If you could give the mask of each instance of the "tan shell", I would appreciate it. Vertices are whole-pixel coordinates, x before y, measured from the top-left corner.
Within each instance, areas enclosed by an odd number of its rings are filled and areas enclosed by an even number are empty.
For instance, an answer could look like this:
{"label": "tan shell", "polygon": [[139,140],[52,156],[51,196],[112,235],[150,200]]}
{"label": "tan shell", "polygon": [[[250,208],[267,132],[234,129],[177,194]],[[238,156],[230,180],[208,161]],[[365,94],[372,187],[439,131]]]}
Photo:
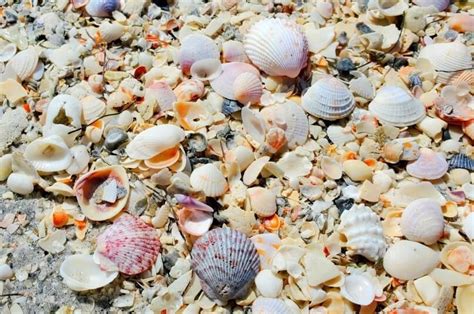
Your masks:
{"label": "tan shell", "polygon": [[203,96],[205,92],[204,85],[200,80],[194,79],[190,79],[182,82],[173,90],[179,102],[194,101],[198,100]]}

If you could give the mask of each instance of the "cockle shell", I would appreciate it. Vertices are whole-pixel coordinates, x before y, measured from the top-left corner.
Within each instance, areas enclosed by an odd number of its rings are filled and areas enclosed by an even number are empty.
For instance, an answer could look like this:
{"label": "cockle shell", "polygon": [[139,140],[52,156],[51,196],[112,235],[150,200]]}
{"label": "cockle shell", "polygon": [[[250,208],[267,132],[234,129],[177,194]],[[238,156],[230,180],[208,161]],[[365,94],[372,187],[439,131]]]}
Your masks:
{"label": "cockle shell", "polygon": [[194,236],[201,236],[207,232],[211,226],[213,221],[213,208],[204,203],[203,203],[188,196],[179,194],[174,194],[177,201],[183,208],[179,210],[177,214],[179,223],[181,230],[185,232]]}
{"label": "cockle shell", "polygon": [[258,297],[252,304],[252,314],[268,314],[275,313],[288,314],[292,312],[291,310],[285,302],[279,299],[273,298],[262,297]]}
{"label": "cockle shell", "polygon": [[231,40],[232,41],[227,41],[222,44],[223,60],[226,62],[245,62],[245,63],[249,62],[249,60],[246,54],[244,49],[244,45],[239,41],[235,41]]}
{"label": "cockle shell", "polygon": [[363,205],[358,206],[354,206],[349,210],[342,213],[341,217],[341,222],[338,228],[339,232],[344,235],[344,246],[348,247],[350,255],[351,254],[361,255],[372,261],[375,261],[384,255],[386,248],[386,244],[384,239],[382,226],[379,217],[369,208]]}
{"label": "cockle shell", "polygon": [[304,34],[298,25],[294,21],[277,18],[268,18],[255,23],[249,30],[244,39],[244,47],[247,55],[253,64],[269,75],[274,76],[286,76],[292,78],[296,77],[299,73],[307,64],[308,52],[308,44]]}
{"label": "cockle shell", "polygon": [[277,211],[276,202],[276,198],[275,194],[271,190],[261,187],[253,187],[246,190],[249,198],[250,206],[257,216],[262,217],[269,217],[273,215]]}
{"label": "cockle shell", "polygon": [[191,256],[192,268],[200,279],[202,288],[207,296],[212,300],[216,302],[223,303],[233,299],[237,299],[245,297],[259,270],[260,263],[256,248],[252,242],[243,234],[235,230],[224,228],[218,228],[210,231],[196,241],[191,252]]}
{"label": "cockle shell", "polygon": [[449,6],[450,2],[450,0],[413,0],[413,3],[419,6],[423,7],[427,7],[432,6],[436,8],[439,12],[443,11]]}
{"label": "cockle shell", "polygon": [[8,176],[6,184],[9,190],[15,193],[22,195],[27,195],[33,192],[34,188],[34,184],[35,182],[34,178],[26,174],[22,173],[14,173],[16,172],[12,173]]}
{"label": "cockle shell", "polygon": [[137,135],[127,146],[125,150],[130,158],[138,160],[144,160],[149,159],[179,144],[185,137],[184,131],[180,128],[171,124],[165,124],[163,125],[158,125],[145,130]]}
{"label": "cockle shell", "polygon": [[181,43],[181,47],[178,55],[178,59],[181,66],[181,70],[186,74],[190,74],[190,69],[194,62],[204,59],[219,59],[219,51],[217,46],[215,42],[210,38],[202,34],[198,33],[192,33],[184,38]]}
{"label": "cockle shell", "polygon": [[195,101],[202,97],[205,93],[204,84],[200,80],[194,79],[190,79],[182,82],[174,89],[174,92],[178,101],[183,101],[181,102],[190,101]]}
{"label": "cockle shell", "polygon": [[425,108],[422,103],[422,102],[416,99],[406,90],[398,86],[390,85],[386,85],[379,89],[375,97],[369,105],[369,111],[376,116],[378,120],[384,124],[387,124],[399,127],[403,127],[413,125],[421,121],[425,116]]}
{"label": "cockle shell", "polygon": [[190,69],[190,72],[193,78],[202,81],[209,81],[213,80],[219,76],[222,72],[222,65],[219,59],[207,58],[209,59],[202,59],[194,62]]}
{"label": "cockle shell", "polygon": [[113,271],[117,271],[129,275],[135,275],[143,272],[153,266],[157,258],[160,248],[160,243],[157,231],[152,227],[146,224],[140,219],[128,214],[123,214],[110,226],[101,234],[97,238],[97,247],[94,253],[94,260],[99,263],[102,269]]}
{"label": "cockle shell", "polygon": [[403,234],[408,240],[421,242],[427,245],[430,245],[435,243],[442,237],[444,229],[444,221],[441,207],[437,201],[427,198],[421,198],[410,203],[403,212],[401,219],[400,226]]}
{"label": "cockle shell", "polygon": [[333,77],[325,77],[315,82],[308,90],[307,90],[302,99],[302,106],[305,111],[319,118],[332,121],[346,117],[352,112],[355,106],[355,101],[353,96],[349,89],[339,80]]}
{"label": "cockle shell", "polygon": [[433,150],[426,148],[421,148],[419,158],[415,161],[407,165],[407,171],[410,175],[421,179],[434,180],[440,178],[445,175],[448,169],[448,164],[442,153],[434,152]]}
{"label": "cockle shell", "polygon": [[263,93],[263,88],[262,84],[260,80],[260,76],[250,72],[245,72],[236,77],[233,84],[234,96],[236,100],[245,105],[258,103]]}
{"label": "cockle shell", "polygon": [[194,169],[190,176],[190,183],[193,188],[199,191],[203,191],[206,196],[211,197],[217,197],[223,195],[227,191],[228,187],[227,181],[222,173],[215,165],[211,164],[206,164]]}
{"label": "cockle shell", "polygon": [[352,274],[345,277],[344,283],[341,289],[341,295],[346,299],[350,301],[355,304],[362,305],[364,306],[370,304],[374,300],[375,296],[375,290],[372,283],[369,279],[364,276],[356,274]]}
{"label": "cockle shell", "polygon": [[272,271],[268,269],[264,269],[258,273],[255,279],[256,288],[260,294],[264,297],[271,298],[275,298],[279,296],[283,288],[283,280],[272,272]]}
{"label": "cockle shell", "polygon": [[66,144],[61,137],[54,135],[43,138],[39,138],[30,143],[26,148],[24,154],[25,159],[31,163],[36,170],[44,172],[52,172],[64,170],[68,168],[72,161],[72,155]]}
{"label": "cockle shell", "polygon": [[179,123],[184,129],[189,130],[194,130],[194,131],[209,125],[212,124],[213,120],[212,116],[203,103],[195,102],[176,102],[173,107],[176,114],[176,117]]}
{"label": "cockle shell", "polygon": [[234,83],[237,78],[244,73],[248,72],[260,77],[259,71],[253,66],[249,64],[240,62],[232,62],[228,63],[222,64],[222,73],[215,79],[210,82],[211,87],[213,88],[216,93],[225,98],[232,100],[236,100],[234,90]]}
{"label": "cockle shell", "polygon": [[118,275],[118,271],[105,271],[101,269],[99,265],[95,263],[92,255],[78,254],[77,255],[67,256],[60,266],[60,274],[63,278],[63,282],[72,290],[77,291],[83,291],[97,289],[105,286],[112,282]]}
{"label": "cockle shell", "polygon": [[119,10],[121,5],[120,0],[89,0],[85,8],[86,12],[91,16],[96,17],[106,17],[111,15],[113,11]]}
{"label": "cockle shell", "polygon": [[441,261],[446,268],[456,271],[460,273],[468,273],[474,264],[474,245],[466,242],[456,241],[455,242],[451,242],[444,246],[441,252],[440,257]]}
{"label": "cockle shell", "polygon": [[82,116],[84,121],[88,124],[99,118],[99,117],[105,113],[106,109],[106,103],[101,100],[93,96],[90,95],[80,100],[82,111]]}
{"label": "cockle shell", "polygon": [[98,221],[108,220],[116,215],[126,206],[130,190],[129,185],[129,180],[125,169],[120,166],[110,166],[91,171],[85,174],[78,179],[75,184],[74,189],[76,197],[83,214],[91,220]]}
{"label": "cockle shell", "polygon": [[413,241],[401,240],[389,247],[384,257],[383,264],[385,271],[392,276],[402,280],[411,280],[419,278],[430,273],[438,264],[440,260],[439,253],[426,246]]}
{"label": "cockle shell", "polygon": [[21,81],[23,81],[30,77],[34,72],[36,68],[38,63],[39,57],[38,53],[34,47],[31,47],[18,53],[12,58],[8,62],[6,66],[12,69],[16,74]]}

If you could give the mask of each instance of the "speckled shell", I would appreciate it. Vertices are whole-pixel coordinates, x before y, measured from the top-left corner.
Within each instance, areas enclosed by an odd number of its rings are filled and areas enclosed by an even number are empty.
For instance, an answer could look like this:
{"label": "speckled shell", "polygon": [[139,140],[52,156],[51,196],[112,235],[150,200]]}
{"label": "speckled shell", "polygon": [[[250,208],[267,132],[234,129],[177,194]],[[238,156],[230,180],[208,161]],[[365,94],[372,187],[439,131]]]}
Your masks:
{"label": "speckled shell", "polygon": [[423,198],[411,202],[404,210],[401,219],[400,225],[402,232],[407,239],[414,241],[421,242],[427,245],[430,245],[437,242],[443,234],[444,226],[444,220],[440,205],[438,202],[428,198]]}
{"label": "speckled shell", "polygon": [[291,309],[286,305],[284,301],[274,298],[259,297],[252,303],[252,313],[255,314],[284,314],[291,313]]}
{"label": "speckled shell", "polygon": [[260,69],[269,75],[274,76],[286,76],[292,78],[296,77],[306,65],[308,52],[308,44],[304,34],[296,23],[292,21],[276,18],[269,18],[260,21],[253,25],[244,38],[244,45],[245,51],[250,60]]}
{"label": "speckled shell", "polygon": [[450,2],[450,0],[413,0],[413,3],[419,6],[424,7],[434,6],[439,12],[443,11],[449,6]]}
{"label": "speckled shell", "polygon": [[106,17],[110,15],[113,11],[121,9],[120,8],[120,0],[90,0],[87,4],[85,8],[86,12],[91,16],[98,17]]}
{"label": "speckled shell", "polygon": [[234,96],[236,100],[245,105],[251,103],[249,104],[254,104],[260,102],[260,99],[263,93],[263,88],[262,84],[260,80],[260,76],[250,72],[246,72],[241,74],[235,79],[233,84]]}
{"label": "speckled shell", "polygon": [[234,83],[238,76],[242,75],[241,74],[249,72],[259,77],[260,75],[259,71],[253,66],[249,64],[240,62],[230,62],[222,65],[222,73],[215,79],[210,82],[211,87],[213,88],[216,93],[225,98],[233,100],[236,100],[234,89]]}
{"label": "speckled shell", "polygon": [[456,154],[448,161],[449,169],[459,168],[466,169],[472,171],[474,171],[474,160],[470,158],[464,154]]}
{"label": "speckled shell", "polygon": [[442,153],[435,152],[430,149],[426,148],[420,148],[420,155],[417,160],[407,165],[406,169],[408,173],[412,176],[422,179],[433,180],[441,178],[447,172],[448,168],[448,164]]}
{"label": "speckled shell", "polygon": [[353,96],[349,89],[339,80],[337,78],[329,77],[324,77],[316,82],[307,90],[302,99],[302,106],[304,110],[310,114],[322,119],[333,121],[346,117],[352,112],[355,106],[355,101]]}
{"label": "speckled shell", "polygon": [[218,228],[210,231],[196,241],[191,252],[191,256],[192,268],[200,279],[202,288],[207,296],[213,300],[224,304],[228,301],[245,297],[259,270],[260,263],[256,248],[252,242],[242,233],[238,231],[226,228]]}
{"label": "speckled shell", "polygon": [[181,47],[178,57],[183,73],[189,74],[191,67],[195,61],[212,58],[213,59],[219,59],[219,51],[217,46],[215,42],[210,38],[202,34],[196,33],[187,36],[182,40]]}
{"label": "speckled shell", "polygon": [[96,260],[100,261],[100,265],[104,269],[111,267],[110,263],[116,267],[118,271],[128,275],[135,275],[143,272],[152,267],[156,260],[160,249],[160,243],[158,235],[155,229],[147,225],[140,219],[128,214],[123,214],[97,238],[97,247],[94,256]]}
{"label": "speckled shell", "polygon": [[399,127],[404,127],[413,125],[421,121],[425,116],[425,108],[422,103],[422,102],[413,97],[409,92],[400,87],[387,85],[379,89],[375,97],[369,105],[369,110],[378,120],[384,124],[387,124]]}
{"label": "speckled shell", "polygon": [[344,245],[349,248],[350,253],[363,256],[372,261],[375,261],[383,256],[386,249],[386,245],[383,233],[382,225],[378,216],[369,208],[362,205],[358,206],[353,206],[350,210],[342,212],[341,221],[338,230],[348,240]]}

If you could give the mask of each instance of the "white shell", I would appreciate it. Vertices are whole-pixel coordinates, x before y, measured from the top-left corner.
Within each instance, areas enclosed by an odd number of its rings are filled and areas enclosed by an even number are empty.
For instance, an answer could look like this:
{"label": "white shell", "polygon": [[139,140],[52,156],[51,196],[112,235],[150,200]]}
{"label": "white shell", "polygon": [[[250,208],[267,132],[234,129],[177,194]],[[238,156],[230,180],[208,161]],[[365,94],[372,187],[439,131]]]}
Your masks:
{"label": "white shell", "polygon": [[310,114],[322,119],[333,121],[346,117],[352,112],[355,107],[355,101],[353,96],[349,89],[339,80],[333,77],[325,77],[315,82],[308,90],[307,90],[302,99],[302,106],[304,110]]}
{"label": "white shell", "polygon": [[190,183],[193,188],[199,191],[203,191],[206,196],[211,197],[217,197],[223,195],[227,190],[228,186],[225,178],[221,171],[213,164],[206,164],[198,168],[194,169],[190,176]]}
{"label": "white shell", "polygon": [[461,286],[469,284],[474,283],[474,279],[468,275],[462,274],[453,270],[436,268],[428,275],[431,277],[441,286]]}
{"label": "white shell", "polygon": [[407,239],[414,241],[421,242],[427,245],[433,244],[439,240],[443,234],[444,228],[444,221],[441,207],[438,202],[427,198],[422,198],[412,202],[407,206],[403,212],[400,225],[402,232]]}
{"label": "white shell", "polygon": [[31,47],[27,49],[20,52],[10,59],[6,66],[12,69],[16,73],[18,77],[21,81],[25,80],[32,75],[35,71],[39,59],[39,55],[34,47]]}
{"label": "white shell", "polygon": [[239,41],[235,41],[231,40],[232,41],[227,41],[222,44],[223,60],[226,62],[249,62],[249,60],[244,50],[244,48],[243,44]]}
{"label": "white shell", "polygon": [[222,65],[219,59],[208,58],[206,59],[202,59],[194,62],[190,69],[190,72],[193,78],[197,79],[201,81],[208,81],[213,80],[219,76],[222,72]]}
{"label": "white shell", "polygon": [[7,186],[9,190],[18,194],[23,195],[27,195],[33,192],[34,188],[34,180],[32,177],[22,173],[11,173],[8,177],[7,182]]}
{"label": "white shell", "polygon": [[268,156],[263,156],[253,161],[247,168],[244,173],[243,178],[243,183],[248,186],[252,184],[258,177],[263,169],[270,159],[270,157]]}
{"label": "white shell", "polygon": [[421,121],[425,116],[425,108],[421,101],[415,98],[406,90],[398,86],[387,85],[379,89],[375,97],[369,105],[369,111],[376,116],[378,120],[384,124],[387,124],[399,127],[404,127],[414,125]]}
{"label": "white shell", "polygon": [[215,42],[210,38],[202,34],[198,33],[192,33],[184,38],[182,41],[178,56],[179,62],[183,73],[188,74],[190,73],[190,69],[194,62],[204,59],[219,59],[219,51],[217,46]]}
{"label": "white shell", "polygon": [[421,148],[419,158],[415,161],[407,165],[406,169],[408,173],[412,176],[422,179],[433,180],[438,179],[445,175],[448,169],[448,164],[445,158],[442,153],[434,152],[433,150],[426,148]]}
{"label": "white shell", "polygon": [[245,146],[237,146],[231,150],[227,152],[226,151],[225,157],[226,161],[235,162],[239,165],[239,167],[240,171],[244,171],[255,159],[254,155],[252,151],[252,150]]}
{"label": "white shell", "polygon": [[336,160],[333,158],[325,156],[323,156],[321,160],[321,168],[327,178],[334,180],[339,180],[342,176],[342,167],[340,163]]}
{"label": "white shell", "polygon": [[4,281],[9,279],[13,277],[14,275],[14,273],[10,266],[7,264],[0,264],[0,281]]}
{"label": "white shell", "polygon": [[463,224],[463,228],[462,228],[464,232],[470,240],[474,240],[474,213],[472,212],[464,219]]}
{"label": "white shell", "polygon": [[312,165],[311,161],[305,156],[299,155],[295,152],[287,152],[278,160],[277,165],[284,172],[284,176],[288,179],[293,179],[304,176],[308,175],[311,171]]}
{"label": "white shell", "polygon": [[415,280],[413,281],[416,290],[423,301],[424,304],[429,305],[433,305],[438,298],[440,292],[440,288],[434,280],[429,276],[425,276]]}
{"label": "white shell", "polygon": [[371,304],[375,297],[375,290],[372,283],[369,279],[364,276],[355,274],[350,275],[345,277],[344,283],[341,289],[341,295],[348,300],[355,304],[361,305],[365,306]]}
{"label": "white shell", "polygon": [[[68,145],[72,145],[73,141],[81,132],[76,132],[69,134],[70,131],[81,127],[81,117],[82,113],[80,100],[73,96],[64,94],[60,94],[56,96],[49,102],[46,113],[46,120],[43,129],[43,136],[57,135],[61,136]],[[68,120],[68,124],[63,124],[65,121],[58,121],[63,123],[55,123],[54,121],[63,116]]]}
{"label": "white shell", "polygon": [[16,45],[13,43],[8,43],[0,48],[0,62],[5,62],[11,59],[15,54],[17,50]]}
{"label": "white shell", "polygon": [[197,130],[212,124],[213,120],[212,116],[209,112],[204,104],[199,102],[176,102],[173,106],[174,111],[177,119],[179,123],[184,129],[189,130]]}
{"label": "white shell", "polygon": [[82,109],[82,114],[84,121],[88,124],[92,122],[98,118],[105,113],[106,109],[106,103],[101,100],[91,95],[85,97],[80,101]]}
{"label": "white shell", "polygon": [[11,173],[12,171],[12,154],[7,154],[0,157],[0,181],[2,181],[6,180]]}
{"label": "white shell", "polygon": [[243,107],[241,111],[242,124],[244,129],[251,138],[260,144],[264,144],[266,131],[265,123],[261,114],[257,111],[252,110],[247,107]]}
{"label": "white shell", "polygon": [[248,195],[249,199],[250,205],[255,214],[260,217],[267,217],[271,216],[275,213],[277,209],[276,204],[276,198],[275,194],[271,190],[261,187],[252,187],[247,190]]}
{"label": "white shell", "polygon": [[383,264],[385,271],[392,276],[402,280],[411,280],[419,278],[430,273],[438,264],[440,260],[439,253],[426,246],[413,241],[401,240],[391,246],[387,251],[384,257]]}
{"label": "white shell", "polygon": [[72,290],[77,291],[83,291],[97,289],[105,286],[112,282],[118,275],[118,271],[110,272],[101,270],[98,264],[95,263],[91,255],[77,254],[65,258],[60,267],[60,274],[63,278],[64,283]]}
{"label": "white shell", "polygon": [[244,41],[245,52],[249,58],[256,66],[269,75],[274,76],[286,76],[292,78],[296,77],[306,65],[308,56],[308,44],[305,35],[297,24],[293,21],[276,18],[269,18],[260,21],[253,25],[245,36]]}
{"label": "white shell", "polygon": [[72,161],[71,163],[66,170],[66,172],[72,175],[78,174],[85,170],[90,160],[90,155],[88,151],[86,146],[82,145],[76,145],[71,148],[70,151],[72,155]]}
{"label": "white shell", "polygon": [[106,21],[105,21],[100,24],[99,29],[100,35],[103,40],[108,43],[112,42],[118,39],[125,33],[126,29],[124,26],[117,22],[110,23]]}
{"label": "white shell", "polygon": [[255,279],[255,282],[257,290],[263,297],[273,298],[277,298],[280,294],[283,288],[283,280],[272,272],[272,271],[268,269],[264,269],[258,273]]}
{"label": "white shell", "polygon": [[222,65],[222,73],[215,79],[210,82],[211,87],[213,88],[216,93],[225,98],[233,100],[236,100],[234,92],[234,83],[238,76],[244,73],[250,72],[255,75],[260,76],[259,71],[253,66],[249,64],[240,62],[230,62]]}
{"label": "white shell", "polygon": [[68,168],[72,161],[72,155],[66,144],[60,136],[53,135],[45,138],[39,138],[30,143],[26,148],[24,154],[25,159],[31,163],[36,170],[46,172],[62,171]]}
{"label": "white shell", "polygon": [[383,256],[386,249],[386,245],[383,233],[382,225],[378,216],[369,208],[363,205],[358,206],[354,206],[349,210],[343,212],[340,218],[341,222],[338,228],[339,232],[344,235],[347,240],[344,246],[348,247],[350,253],[363,256],[372,261],[375,261]]}
{"label": "white shell", "polygon": [[241,74],[235,79],[233,84],[234,96],[236,100],[245,105],[249,104],[254,104],[260,102],[260,99],[263,93],[263,88],[262,84],[260,80],[260,76],[250,72],[246,72]]}
{"label": "white shell", "polygon": [[349,89],[355,94],[368,100],[372,100],[375,96],[375,88],[372,83],[362,72],[354,71],[350,73],[356,77],[350,81],[349,85]]}
{"label": "white shell", "polygon": [[281,241],[278,235],[274,233],[264,233],[262,234],[258,234],[252,237],[251,240],[254,244],[257,249],[258,254],[260,259],[262,269],[270,269],[272,265],[272,261],[277,251],[281,245]]}
{"label": "white shell", "polygon": [[85,8],[86,12],[91,16],[98,17],[104,17],[109,16],[111,15],[113,11],[121,9],[120,8],[120,0],[90,0],[87,4]]}

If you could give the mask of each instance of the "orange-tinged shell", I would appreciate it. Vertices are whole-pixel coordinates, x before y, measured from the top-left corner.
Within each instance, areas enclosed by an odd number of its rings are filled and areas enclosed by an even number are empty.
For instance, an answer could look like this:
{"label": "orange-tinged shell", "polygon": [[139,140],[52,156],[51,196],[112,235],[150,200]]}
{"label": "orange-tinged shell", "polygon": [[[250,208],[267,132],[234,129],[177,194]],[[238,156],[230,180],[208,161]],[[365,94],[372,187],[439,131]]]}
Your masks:
{"label": "orange-tinged shell", "polygon": [[174,110],[176,114],[176,117],[179,123],[184,129],[189,130],[197,130],[208,125],[212,124],[213,120],[211,115],[206,108],[202,103],[186,102],[176,102],[174,105]]}
{"label": "orange-tinged shell", "polygon": [[215,42],[210,38],[202,34],[198,33],[194,33],[187,36],[182,40],[181,47],[178,57],[183,73],[188,74],[190,73],[190,69],[194,62],[204,59],[208,59],[211,58],[215,59],[219,59],[219,51],[217,46]]}
{"label": "orange-tinged shell", "polygon": [[474,16],[468,14],[460,13],[461,14],[456,14],[451,17],[448,21],[450,27],[454,30],[458,32],[464,33],[469,32],[474,32]]}
{"label": "orange-tinged shell", "polygon": [[180,145],[177,145],[177,146],[170,148],[151,158],[144,161],[145,165],[150,168],[155,169],[162,169],[171,166],[177,162],[179,160],[182,153],[182,148],[181,150]]}
{"label": "orange-tinged shell", "polygon": [[178,101],[195,101],[202,97],[205,93],[204,84],[200,81],[196,79],[190,79],[182,82],[173,90],[176,96]]}

